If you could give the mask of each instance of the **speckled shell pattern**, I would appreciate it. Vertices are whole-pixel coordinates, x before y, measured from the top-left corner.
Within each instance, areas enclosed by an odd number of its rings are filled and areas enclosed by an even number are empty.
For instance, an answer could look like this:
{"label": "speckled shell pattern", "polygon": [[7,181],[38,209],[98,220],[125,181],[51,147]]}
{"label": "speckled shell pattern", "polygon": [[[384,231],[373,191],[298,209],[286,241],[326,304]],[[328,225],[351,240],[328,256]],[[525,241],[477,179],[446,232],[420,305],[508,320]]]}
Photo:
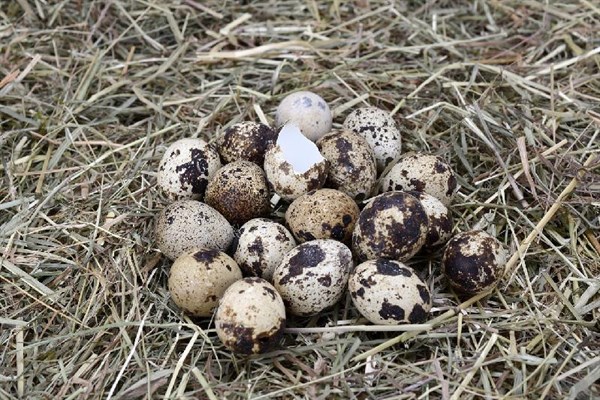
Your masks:
{"label": "speckled shell pattern", "polygon": [[325,309],[334,305],[340,299],[344,292],[352,265],[352,255],[350,249],[340,242],[328,239],[320,239],[301,244],[290,252],[276,269],[274,275],[274,286],[281,295],[288,310],[293,314],[303,316],[314,315]]}
{"label": "speckled shell pattern", "polygon": [[156,244],[163,254],[172,260],[176,259],[180,255],[186,252],[201,248],[209,249],[226,250],[232,242],[234,235],[233,229],[229,222],[217,211],[208,205],[194,200],[181,200],[170,204],[160,212],[156,224]]}
{"label": "speckled shell pattern", "polygon": [[392,259],[400,261],[407,261],[419,251],[425,242],[428,228],[428,220],[426,212],[418,199],[405,192],[393,191],[376,196],[364,207],[355,226],[352,241],[352,248],[359,261],[381,258]]}
{"label": "speckled shell pattern", "polygon": [[241,160],[228,164],[221,168],[209,182],[206,192],[205,202],[220,212],[231,224],[239,225],[251,219],[267,215],[270,210],[270,194],[267,181],[263,170],[257,165],[249,161]]}
{"label": "speckled shell pattern", "polygon": [[275,269],[281,262],[287,253],[296,247],[296,241],[287,228],[276,222],[263,218],[257,218],[249,221],[242,226],[238,232],[238,238],[234,251],[234,258],[246,276],[254,276],[263,278],[268,281],[272,282],[273,273]]}
{"label": "speckled shell pattern", "polygon": [[250,161],[262,167],[267,149],[275,143],[277,138],[277,132],[273,129],[265,124],[247,121],[235,124],[226,129],[219,137],[217,141],[217,149],[222,158],[225,163],[229,163],[240,160],[245,160]]}
{"label": "speckled shell pattern", "polygon": [[393,119],[387,111],[374,107],[363,107],[355,110],[348,115],[343,124],[344,128],[355,132],[366,139],[373,150],[375,155],[378,173],[383,171],[387,165],[401,155],[402,143],[401,135]]}
{"label": "speckled shell pattern", "polygon": [[348,287],[353,303],[362,315],[374,324],[393,325],[408,323],[421,323],[425,322],[432,306],[432,302],[430,292],[425,282],[420,279],[413,269],[397,261],[381,259],[367,261],[357,266],[349,279]]}
{"label": "speckled shell pattern", "polygon": [[416,153],[403,156],[382,179],[380,192],[385,192],[395,190],[425,192],[437,198],[447,207],[449,206],[455,193],[457,186],[457,181],[454,173],[449,165],[439,156],[421,153]]}
{"label": "speckled shell pattern", "polygon": [[453,226],[453,218],[449,209],[438,199],[426,193],[421,192],[411,191],[409,193],[419,199],[427,214],[429,222],[427,236],[425,243],[423,247],[427,249],[433,249],[443,245],[451,238]]}
{"label": "speckled shell pattern", "polygon": [[307,138],[314,142],[331,130],[332,124],[332,114],[330,108],[323,98],[316,94],[308,91],[299,91],[286,96],[279,105],[276,111],[276,123],[279,128],[287,123],[291,123],[297,126]]}
{"label": "speckled shell pattern", "polygon": [[319,189],[305,194],[294,200],[287,209],[285,216],[287,224],[299,243],[317,239],[334,239],[350,245],[353,230],[359,214],[359,208],[353,199],[344,193],[333,189]]}
{"label": "speckled shell pattern", "polygon": [[296,173],[290,163],[285,160],[282,149],[279,145],[275,145],[268,150],[265,156],[264,170],[266,174],[267,179],[272,186],[274,191],[283,199],[290,202],[305,193],[323,187],[326,180],[329,166],[327,160],[316,163],[304,173]]}
{"label": "speckled shell pattern", "polygon": [[250,276],[231,285],[223,295],[220,301],[215,317],[215,324],[217,333],[220,339],[226,347],[235,352],[243,354],[255,354],[267,352],[275,347],[281,339],[286,320],[285,308],[281,297],[270,283],[260,278]]}
{"label": "speckled shell pattern", "polygon": [[326,186],[342,191],[359,202],[369,197],[377,179],[377,169],[375,156],[371,147],[365,138],[349,130],[334,130],[323,137],[316,143],[321,153],[330,163],[329,171]]}
{"label": "speckled shell pattern", "polygon": [[507,251],[498,240],[485,232],[480,230],[474,230],[460,233],[456,235],[447,243],[442,260],[442,271],[451,285],[459,292],[470,294],[477,294],[492,288],[497,284],[502,277],[507,260]]}
{"label": "speckled shell pattern", "polygon": [[198,250],[193,252],[183,254],[175,260],[169,272],[168,287],[173,300],[182,310],[190,315],[200,317],[210,317],[223,293],[230,285],[242,278],[242,274],[237,264],[231,257],[217,250]]}
{"label": "speckled shell pattern", "polygon": [[186,138],[178,140],[169,146],[164,154],[158,167],[157,184],[171,199],[202,199],[209,181],[216,172],[221,167],[221,163],[218,152],[210,145],[201,139]]}

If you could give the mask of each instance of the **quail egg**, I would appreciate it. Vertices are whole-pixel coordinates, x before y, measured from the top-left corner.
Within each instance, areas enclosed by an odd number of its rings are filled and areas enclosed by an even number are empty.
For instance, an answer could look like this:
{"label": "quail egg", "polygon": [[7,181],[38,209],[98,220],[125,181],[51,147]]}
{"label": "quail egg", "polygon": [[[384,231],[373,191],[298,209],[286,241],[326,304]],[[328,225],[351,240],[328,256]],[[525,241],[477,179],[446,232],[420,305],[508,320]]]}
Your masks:
{"label": "quail egg", "polygon": [[217,250],[197,250],[180,255],[171,266],[168,281],[168,287],[174,302],[187,314],[198,317],[209,317],[225,290],[233,283],[242,278],[241,272],[237,264],[231,257]]}
{"label": "quail egg", "polygon": [[280,132],[275,146],[271,147],[265,155],[264,170],[268,180],[277,194],[286,201],[291,201],[303,194],[323,186],[327,177],[328,161],[319,153],[317,146],[303,136],[297,126],[288,124],[284,126]]}
{"label": "quail egg", "polygon": [[276,122],[277,126],[282,126],[289,123],[296,125],[307,138],[314,142],[330,131],[332,124],[332,114],[328,105],[322,97],[310,91],[299,91],[286,96],[279,105],[276,111]]}
{"label": "quail egg", "polygon": [[265,174],[259,166],[249,161],[241,160],[226,165],[220,169],[210,181],[206,191],[205,202],[217,210],[232,224],[241,224],[253,218],[264,216],[270,212],[270,194]]}
{"label": "quail egg", "polygon": [[256,218],[245,223],[240,229],[238,233],[239,237],[235,246],[234,254],[234,258],[246,276],[257,276],[271,282],[275,268],[282,260],[286,254],[296,246],[296,242],[293,236],[283,225],[265,218]]}
{"label": "quail egg", "polygon": [[292,314],[304,316],[314,315],[338,302],[344,292],[352,265],[352,255],[350,249],[342,243],[331,239],[320,239],[301,244],[287,254],[275,270],[273,278],[275,287],[282,297],[287,308]]}
{"label": "quail egg", "polygon": [[349,244],[351,239],[353,230],[360,211],[354,200],[343,192],[333,189],[319,189],[305,194],[295,199],[288,208],[285,215],[286,222],[299,243],[317,239],[334,239]]}
{"label": "quail egg", "polygon": [[394,259],[400,261],[406,261],[416,254],[426,241],[428,226],[428,218],[426,212],[418,199],[406,192],[393,191],[376,196],[364,207],[360,214],[353,233],[352,243],[354,252],[360,261],[379,258]]}
{"label": "quail egg", "polygon": [[369,144],[364,138],[349,130],[334,130],[317,141],[317,145],[322,155],[329,161],[330,165],[326,186],[342,191],[358,201],[368,198],[375,184],[377,177],[376,160],[372,149]]}
{"label": "quail egg", "polygon": [[286,320],[285,307],[281,297],[270,283],[258,277],[249,277],[235,282],[226,290],[221,299],[215,317],[215,325],[218,336],[224,345],[232,351],[243,354],[252,354],[265,353],[277,345],[282,336]]}
{"label": "quail egg", "polygon": [[413,269],[398,261],[381,259],[367,261],[357,266],[349,278],[348,287],[353,303],[360,313],[371,322],[375,324],[394,325],[406,323],[421,323],[425,322],[432,306],[432,302],[430,292],[427,286],[419,277]]}
{"label": "quail egg", "polygon": [[202,139],[197,139],[187,138],[178,140],[169,146],[161,159],[158,170],[157,179],[158,186],[172,199],[202,199],[208,182],[221,166],[221,163],[217,151],[210,145]]}
{"label": "quail egg", "polygon": [[185,252],[200,248],[223,250],[227,249],[233,240],[234,234],[232,226],[218,211],[206,204],[193,200],[180,200],[169,205],[160,212],[156,225],[155,237],[157,247],[172,261]]}
{"label": "quail egg", "polygon": [[441,265],[443,273],[451,285],[460,292],[468,294],[475,294],[483,292],[494,287],[502,277],[507,260],[507,251],[498,240],[485,232],[480,230],[474,230],[460,233],[451,238],[445,247]]}
{"label": "quail egg", "polygon": [[277,136],[277,132],[265,124],[252,122],[242,122],[233,125],[226,129],[217,141],[217,149],[222,158],[225,163],[229,163],[240,160],[245,160],[250,161],[262,167],[264,160],[264,156],[268,148],[275,143]]}
{"label": "quail egg", "polygon": [[404,155],[382,179],[381,188],[380,192],[385,192],[395,190],[425,192],[437,198],[447,207],[449,206],[455,193],[457,186],[456,176],[450,166],[440,157],[435,155],[422,153],[413,153],[415,154]]}
{"label": "quail egg", "polygon": [[382,172],[388,164],[398,157],[401,153],[401,135],[391,115],[386,111],[376,107],[363,107],[355,110],[348,115],[343,124],[344,128],[355,132],[366,139],[373,150],[376,158],[378,172]]}
{"label": "quail egg", "polygon": [[419,199],[428,217],[429,223],[427,237],[424,245],[423,246],[424,249],[433,249],[446,243],[452,235],[453,223],[452,215],[448,208],[438,199],[426,193],[421,192],[411,191],[409,193]]}

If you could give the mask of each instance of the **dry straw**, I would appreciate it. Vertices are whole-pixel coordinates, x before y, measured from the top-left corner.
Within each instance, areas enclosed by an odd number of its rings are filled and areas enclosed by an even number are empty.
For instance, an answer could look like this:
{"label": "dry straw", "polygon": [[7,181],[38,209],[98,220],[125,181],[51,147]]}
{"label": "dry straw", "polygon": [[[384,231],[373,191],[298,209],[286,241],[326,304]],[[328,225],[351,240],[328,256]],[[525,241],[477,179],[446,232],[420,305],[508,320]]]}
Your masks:
{"label": "dry straw", "polygon": [[[277,1],[227,2],[184,0],[174,2],[117,0],[107,2],[20,0],[0,6],[0,398],[15,398],[297,398],[588,399],[600,397],[600,242],[600,55],[600,7],[592,1],[490,0],[426,1]],[[457,232],[478,227],[498,237],[512,253],[504,279],[494,291],[468,299],[457,296],[439,275],[439,252],[412,261],[427,280],[435,296],[432,318],[424,325],[380,329],[364,323],[348,299],[316,318],[291,319],[281,349],[249,359],[232,355],[221,346],[210,322],[189,320],[170,301],[165,285],[168,263],[153,247],[153,217],[167,202],[155,189],[157,164],[166,146],[182,136],[210,139],[237,121],[256,120],[272,123],[275,106],[288,92],[304,89],[316,91],[330,103],[337,127],[352,108],[371,104],[391,111],[402,131],[405,151],[428,151],[445,157],[457,171],[461,188],[452,206]]]}

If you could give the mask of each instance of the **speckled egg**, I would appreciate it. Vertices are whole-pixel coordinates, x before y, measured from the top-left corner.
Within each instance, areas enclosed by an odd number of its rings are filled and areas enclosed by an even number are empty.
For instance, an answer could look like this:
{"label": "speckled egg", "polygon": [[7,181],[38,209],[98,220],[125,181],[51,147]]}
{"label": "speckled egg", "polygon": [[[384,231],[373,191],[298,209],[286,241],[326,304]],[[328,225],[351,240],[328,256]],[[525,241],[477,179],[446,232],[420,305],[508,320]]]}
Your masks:
{"label": "speckled egg", "polygon": [[237,243],[234,250],[234,258],[242,270],[245,275],[260,277],[268,281],[272,282],[273,273],[275,269],[281,262],[287,253],[296,247],[296,242],[289,230],[279,223],[263,218],[257,218],[247,222],[239,229]]}
{"label": "speckled egg", "polygon": [[360,261],[381,258],[392,259],[400,261],[407,261],[419,251],[426,241],[428,226],[428,220],[426,212],[418,199],[406,192],[395,191],[382,194],[375,197],[364,207],[360,214],[353,233],[352,242],[354,253]]}
{"label": "speckled egg", "polygon": [[401,135],[392,117],[387,111],[374,107],[363,107],[352,111],[346,118],[343,124],[344,128],[355,132],[366,139],[373,150],[376,158],[378,172],[383,171],[387,165],[400,155],[402,146]]}
{"label": "speckled egg", "polygon": [[199,248],[226,250],[232,242],[234,235],[233,229],[229,222],[217,211],[208,205],[195,200],[181,200],[173,203],[162,210],[157,219],[155,231],[156,244],[162,253],[172,260],[189,251]]}
{"label": "speckled egg", "polygon": [[380,192],[385,192],[394,190],[413,191],[425,192],[437,198],[447,207],[449,206],[455,193],[457,187],[457,183],[455,175],[451,167],[440,157],[435,155],[422,153],[414,153],[402,157],[382,179]]}
{"label": "speckled egg", "polygon": [[279,105],[276,111],[276,122],[277,126],[282,126],[289,123],[295,124],[307,138],[314,142],[331,130],[332,124],[332,114],[328,105],[322,97],[310,91],[300,91],[287,95]]}
{"label": "speckled egg", "polygon": [[158,170],[157,179],[158,187],[164,191],[171,199],[203,199],[208,182],[221,166],[221,163],[218,152],[210,145],[201,139],[186,138],[178,140],[169,146],[161,159]]}
{"label": "speckled egg", "polygon": [[377,176],[376,160],[372,149],[364,138],[349,130],[334,130],[317,141],[317,145],[321,153],[329,162],[330,166],[326,186],[342,191],[358,201],[368,198],[375,184]]}
{"label": "speckled egg", "polygon": [[314,315],[338,302],[344,292],[352,265],[352,255],[350,249],[340,242],[328,239],[320,239],[301,244],[287,254],[281,263],[275,270],[273,278],[275,287],[282,297],[287,308],[292,314],[304,316]]}
{"label": "speckled egg", "polygon": [[353,230],[360,211],[355,201],[345,193],[334,189],[319,189],[305,194],[294,200],[287,209],[285,216],[287,224],[299,243],[317,239],[334,239],[350,245]]}
{"label": "speckled egg", "polygon": [[442,271],[452,287],[461,292],[469,294],[477,294],[492,288],[496,285],[503,275],[508,255],[506,250],[498,240],[485,232],[477,230],[457,234],[447,243],[442,260]]}
{"label": "speckled egg", "polygon": [[327,161],[320,153],[316,145],[304,137],[295,125],[286,125],[280,132],[276,145],[270,148],[265,155],[264,170],[268,180],[277,194],[286,201],[291,201],[303,194],[322,187],[326,181],[329,165]]}
{"label": "speckled egg", "polygon": [[225,163],[229,163],[240,160],[245,160],[250,161],[262,167],[264,160],[264,156],[268,148],[275,143],[277,136],[277,132],[265,124],[253,122],[242,122],[233,125],[226,129],[224,133],[220,135],[217,141],[217,149],[222,158]]}
{"label": "speckled egg", "polygon": [[205,202],[217,210],[232,224],[241,224],[253,218],[264,216],[270,212],[270,194],[265,174],[259,166],[249,161],[239,160],[226,165],[220,169],[210,181],[206,191]]}
{"label": "speckled egg", "polygon": [[413,269],[398,261],[381,259],[367,261],[357,266],[349,278],[348,287],[353,303],[360,313],[372,323],[386,325],[394,325],[407,323],[414,324],[425,322],[432,307],[432,302],[430,292],[426,284],[419,277]]}
{"label": "speckled egg", "polygon": [[281,339],[286,320],[285,308],[281,297],[270,283],[261,278],[249,277],[232,284],[223,295],[215,315],[215,328],[220,339],[227,348],[234,352],[244,354],[255,354],[264,353],[275,347]]}
{"label": "speckled egg", "polygon": [[174,302],[187,314],[198,317],[209,317],[226,289],[233,283],[242,278],[242,274],[237,264],[232,258],[217,250],[195,250],[195,251],[183,254],[177,258],[171,267],[168,280],[168,287]]}
{"label": "speckled egg", "polygon": [[426,193],[421,192],[411,191],[409,193],[419,199],[423,207],[427,214],[429,222],[427,236],[425,243],[423,246],[424,249],[433,249],[446,243],[452,235],[453,223],[452,215],[448,208],[438,199]]}

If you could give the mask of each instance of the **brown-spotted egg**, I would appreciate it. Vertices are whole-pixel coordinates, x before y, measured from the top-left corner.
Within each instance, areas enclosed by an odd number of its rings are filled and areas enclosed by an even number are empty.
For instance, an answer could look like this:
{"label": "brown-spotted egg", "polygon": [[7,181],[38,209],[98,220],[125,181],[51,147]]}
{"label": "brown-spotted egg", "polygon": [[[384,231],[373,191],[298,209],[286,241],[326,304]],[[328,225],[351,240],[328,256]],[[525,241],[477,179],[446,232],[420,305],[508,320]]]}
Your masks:
{"label": "brown-spotted egg", "polygon": [[265,124],[247,121],[235,124],[226,129],[224,133],[220,135],[217,141],[217,149],[222,158],[225,163],[229,163],[240,160],[245,160],[250,161],[262,167],[264,160],[264,156],[268,148],[275,143],[277,136],[277,132]]}
{"label": "brown-spotted egg", "polygon": [[276,123],[278,127],[290,123],[298,126],[303,135],[314,142],[330,131],[332,124],[332,114],[328,105],[322,97],[310,91],[299,91],[290,94],[283,99],[276,110]]}

